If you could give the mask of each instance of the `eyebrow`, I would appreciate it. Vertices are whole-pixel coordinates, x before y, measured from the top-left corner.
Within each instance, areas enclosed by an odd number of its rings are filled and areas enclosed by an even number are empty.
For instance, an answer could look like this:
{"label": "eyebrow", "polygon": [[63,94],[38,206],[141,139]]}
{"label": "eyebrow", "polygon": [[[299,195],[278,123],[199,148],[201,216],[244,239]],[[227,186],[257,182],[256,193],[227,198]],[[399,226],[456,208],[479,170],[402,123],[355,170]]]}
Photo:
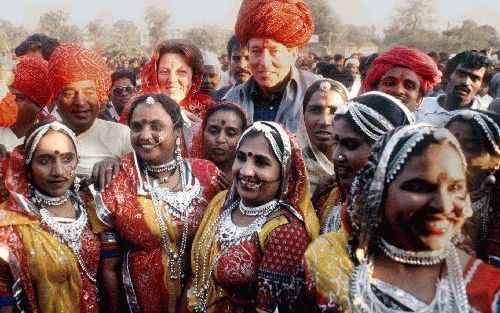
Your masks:
{"label": "eyebrow", "polygon": [[458,68],[460,69],[455,70],[459,73],[468,75],[473,78],[478,80],[482,78],[480,76],[475,74],[472,72],[462,68]]}

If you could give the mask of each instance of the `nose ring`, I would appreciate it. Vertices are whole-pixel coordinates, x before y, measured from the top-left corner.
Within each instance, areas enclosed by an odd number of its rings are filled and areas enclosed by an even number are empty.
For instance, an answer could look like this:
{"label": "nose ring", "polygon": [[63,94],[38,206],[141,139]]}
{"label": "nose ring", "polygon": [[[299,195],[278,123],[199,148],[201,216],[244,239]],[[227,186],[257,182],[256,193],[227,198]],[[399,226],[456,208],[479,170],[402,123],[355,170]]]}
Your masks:
{"label": "nose ring", "polygon": [[344,161],[346,159],[345,155],[341,154],[339,154],[337,159],[339,160],[337,161]]}

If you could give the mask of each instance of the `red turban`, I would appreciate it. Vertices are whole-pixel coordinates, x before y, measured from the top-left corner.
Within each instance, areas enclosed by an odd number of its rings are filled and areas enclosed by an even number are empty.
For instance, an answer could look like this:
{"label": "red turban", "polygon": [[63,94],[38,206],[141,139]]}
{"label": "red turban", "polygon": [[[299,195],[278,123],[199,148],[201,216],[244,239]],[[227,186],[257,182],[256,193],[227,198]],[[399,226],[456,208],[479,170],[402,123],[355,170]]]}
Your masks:
{"label": "red turban", "polygon": [[314,24],[308,8],[303,2],[295,0],[243,0],[238,16],[235,28],[236,36],[241,43],[246,44],[250,38],[263,38],[272,39],[288,47],[301,47],[307,45],[314,30]]}
{"label": "red turban", "polygon": [[13,70],[14,78],[10,86],[21,93],[40,108],[42,108],[46,106],[50,100],[51,96],[51,91],[48,82],[48,62],[42,58],[36,57],[23,56],[17,59],[17,63]]}
{"label": "red turban", "polygon": [[402,47],[395,47],[384,53],[374,60],[367,72],[362,87],[362,92],[367,92],[376,88],[375,84],[377,84],[385,73],[394,67],[402,67],[407,68],[415,72],[419,79],[422,90],[426,93],[440,82],[442,74],[433,59],[418,49],[400,46]]}
{"label": "red turban", "polygon": [[109,90],[111,86],[111,75],[103,58],[96,52],[92,50],[86,49],[77,44],[72,43],[59,46],[53,53],[49,61],[49,81],[51,85],[53,97],[57,97],[66,86],[77,81],[88,80],[94,81],[98,98],[100,102],[108,97]]}

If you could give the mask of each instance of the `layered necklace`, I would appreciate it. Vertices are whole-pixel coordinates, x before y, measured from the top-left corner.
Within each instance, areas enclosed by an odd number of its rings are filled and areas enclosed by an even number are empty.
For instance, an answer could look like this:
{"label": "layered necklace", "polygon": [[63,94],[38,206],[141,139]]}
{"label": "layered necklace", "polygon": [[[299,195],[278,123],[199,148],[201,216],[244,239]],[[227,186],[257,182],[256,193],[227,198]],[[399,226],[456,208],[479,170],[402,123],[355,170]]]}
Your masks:
{"label": "layered necklace", "polygon": [[[279,208],[279,203],[276,199],[255,208],[246,207],[241,201],[235,201],[225,209],[217,219],[206,228],[198,244],[204,247],[208,253],[200,261],[200,253],[196,253],[194,259],[195,267],[193,272],[194,276],[194,282],[201,281],[193,288],[189,290],[190,294],[198,298],[199,302],[196,311],[205,312],[208,298],[208,292],[214,271],[220,257],[231,247],[238,244],[252,239],[255,233],[259,232],[263,225],[267,220],[268,216]],[[253,222],[246,226],[236,226],[232,220],[232,213],[237,207],[245,215],[254,217],[257,216]],[[207,264],[207,259],[210,255],[213,244],[218,242],[220,245],[220,249],[215,255],[211,263]],[[198,279],[201,272],[201,280]]]}
{"label": "layered necklace", "polygon": [[471,198],[473,213],[478,216],[479,221],[478,230],[477,241],[478,247],[475,247],[480,249],[487,238],[488,228],[489,223],[491,218],[492,209],[489,204],[492,190],[493,186],[492,188],[486,187],[475,192],[471,192]]}
{"label": "layered necklace", "polygon": [[[147,187],[151,195],[154,210],[160,230],[162,245],[165,252],[169,258],[170,266],[170,279],[175,280],[184,277],[183,268],[183,260],[186,250],[189,227],[189,215],[197,205],[197,201],[202,198],[202,188],[198,180],[194,179],[194,185],[186,186],[183,182],[181,191],[173,191],[165,188],[161,188],[156,180],[150,183],[148,166],[144,166]],[[181,241],[177,251],[170,241],[168,236],[167,227],[165,220],[165,211],[181,221]],[[174,165],[168,169],[167,165],[173,161],[166,164],[163,171],[171,171],[178,166],[181,180],[185,179],[185,172],[182,164],[177,164],[174,159]]]}
{"label": "layered necklace", "polygon": [[[82,234],[88,223],[88,218],[83,201],[81,199],[77,193],[73,193],[68,190],[65,196],[54,198],[46,196],[35,189],[31,197],[33,202],[38,208],[42,223],[48,228],[51,235],[63,242],[75,255],[80,266],[86,276],[94,283],[96,283],[96,275],[91,273],[85,264],[81,255],[82,241]],[[51,206],[59,205],[69,201],[70,196],[73,196],[76,202],[76,215],[78,216],[76,220],[71,222],[59,222],[55,216],[47,209],[46,205]]]}
{"label": "layered necklace", "polygon": [[372,261],[364,261],[356,267],[351,277],[351,299],[353,306],[355,312],[361,312],[365,313],[372,312],[378,313],[387,312],[394,313],[408,311],[395,309],[387,306],[377,297],[373,290],[372,285],[376,286],[390,297],[408,306],[411,312],[426,313],[448,313],[456,312],[465,313],[469,312],[469,306],[466,293],[465,284],[458,255],[454,246],[435,252],[415,252],[405,251],[391,245],[382,239],[379,246],[384,253],[390,258],[394,260],[405,264],[420,265],[435,265],[444,260],[446,263],[446,272],[443,278],[438,281],[436,285],[436,293],[434,298],[430,304],[423,303],[397,287],[384,283],[373,278],[373,265]]}

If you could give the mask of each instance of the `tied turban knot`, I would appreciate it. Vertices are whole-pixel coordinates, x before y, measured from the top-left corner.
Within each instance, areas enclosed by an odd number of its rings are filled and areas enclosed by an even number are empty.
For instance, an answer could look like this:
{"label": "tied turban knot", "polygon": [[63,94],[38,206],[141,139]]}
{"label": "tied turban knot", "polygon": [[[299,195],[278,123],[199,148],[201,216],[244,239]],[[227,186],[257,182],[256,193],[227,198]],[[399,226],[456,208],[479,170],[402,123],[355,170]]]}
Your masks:
{"label": "tied turban knot", "polygon": [[433,59],[418,49],[400,46],[402,47],[395,47],[384,53],[374,60],[367,72],[362,88],[364,93],[375,89],[383,75],[391,69],[395,67],[402,67],[407,68],[415,72],[421,85],[421,89],[426,93],[432,88],[436,86],[441,80],[442,75]]}
{"label": "tied turban knot", "polygon": [[51,96],[51,92],[48,83],[48,62],[41,58],[35,57],[23,56],[17,59],[17,63],[13,70],[14,78],[10,86],[21,93],[41,109],[49,103]]}
{"label": "tied turban knot", "polygon": [[77,81],[91,80],[95,83],[98,100],[101,102],[107,98],[111,84],[111,78],[110,73],[103,58],[96,52],[92,50],[86,49],[79,45],[73,43],[59,46],[52,55],[49,61],[49,80],[52,90],[53,97],[57,97],[66,86]]}
{"label": "tied turban knot", "polygon": [[243,44],[247,44],[250,38],[263,38],[272,39],[290,48],[295,47],[301,47],[307,45],[314,30],[314,24],[308,8],[303,2],[295,0],[244,0],[241,6],[238,16],[235,28],[236,35],[239,41]]}

